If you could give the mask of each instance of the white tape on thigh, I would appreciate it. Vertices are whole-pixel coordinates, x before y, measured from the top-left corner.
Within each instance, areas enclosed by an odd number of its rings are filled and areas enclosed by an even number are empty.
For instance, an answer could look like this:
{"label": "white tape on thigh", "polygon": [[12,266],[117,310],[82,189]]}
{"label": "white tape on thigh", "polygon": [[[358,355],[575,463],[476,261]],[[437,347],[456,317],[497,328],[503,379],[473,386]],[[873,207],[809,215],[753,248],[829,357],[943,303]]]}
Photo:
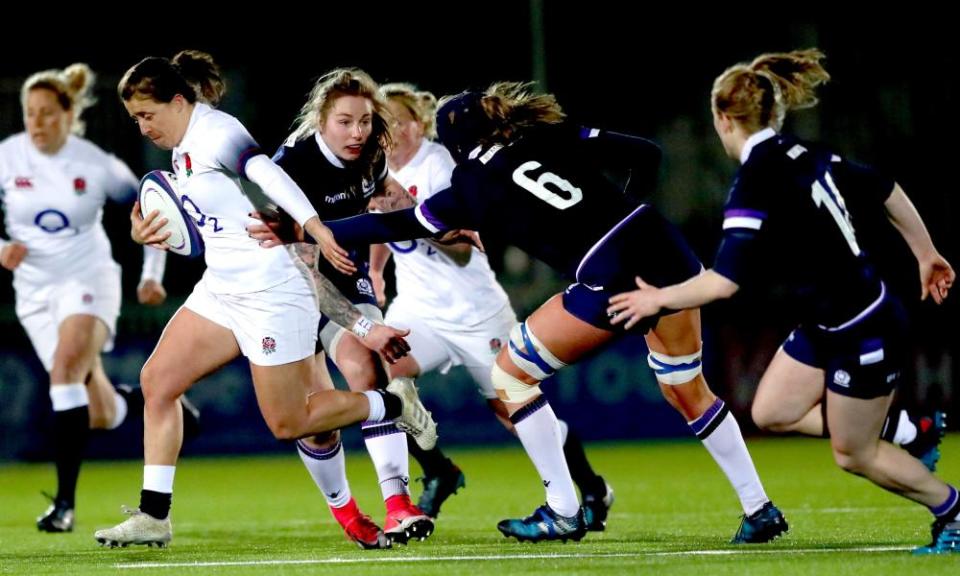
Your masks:
{"label": "white tape on thigh", "polygon": [[527,326],[525,322],[514,326],[510,333],[508,348],[509,356],[516,366],[532,377],[542,381],[553,375],[555,371],[567,365],[555,357],[539,340]]}
{"label": "white tape on thigh", "polygon": [[661,383],[669,385],[678,385],[687,383],[691,381],[702,372],[701,350],[693,354],[681,356],[673,356],[651,351],[648,357],[648,364],[655,373],[657,380]]}
{"label": "white tape on thigh", "polygon": [[539,383],[531,385],[521,381],[503,370],[498,364],[494,363],[491,373],[491,380],[498,397],[505,402],[516,403],[522,403],[541,395],[541,391],[539,387]]}

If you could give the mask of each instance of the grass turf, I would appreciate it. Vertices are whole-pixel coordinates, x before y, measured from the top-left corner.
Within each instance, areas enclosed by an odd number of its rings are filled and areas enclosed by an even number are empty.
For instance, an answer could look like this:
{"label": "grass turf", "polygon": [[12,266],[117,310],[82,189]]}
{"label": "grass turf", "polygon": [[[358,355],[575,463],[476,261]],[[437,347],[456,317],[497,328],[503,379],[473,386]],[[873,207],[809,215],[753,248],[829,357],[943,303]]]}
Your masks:
{"label": "grass turf", "polygon": [[[649,573],[705,575],[846,574],[960,574],[960,556],[912,557],[908,549],[929,541],[929,512],[835,468],[825,440],[765,437],[748,442],[769,497],[785,512],[791,533],[770,545],[734,546],[726,544],[738,527],[740,510],[733,492],[702,446],[693,441],[596,444],[587,446],[594,467],[613,485],[617,496],[605,533],[591,533],[580,543],[519,544],[500,535],[494,527],[501,518],[526,516],[545,498],[536,473],[517,445],[449,452],[467,475],[467,487],[445,504],[431,539],[384,551],[362,551],[344,538],[292,448],[288,454],[262,457],[185,458],[178,466],[173,510],[174,540],[169,548],[100,549],[92,538],[93,530],[120,522],[119,504],[137,505],[142,468],[140,462],[87,462],[81,475],[75,532],[61,535],[37,533],[33,522],[45,505],[38,492],[55,484],[52,465],[10,464],[0,466],[0,574],[250,574],[372,574],[381,572],[429,575]],[[348,454],[348,475],[360,508],[381,523],[383,508],[372,466],[363,452]],[[960,435],[945,439],[939,475],[951,482],[960,480]],[[416,498],[420,486],[411,481]]]}

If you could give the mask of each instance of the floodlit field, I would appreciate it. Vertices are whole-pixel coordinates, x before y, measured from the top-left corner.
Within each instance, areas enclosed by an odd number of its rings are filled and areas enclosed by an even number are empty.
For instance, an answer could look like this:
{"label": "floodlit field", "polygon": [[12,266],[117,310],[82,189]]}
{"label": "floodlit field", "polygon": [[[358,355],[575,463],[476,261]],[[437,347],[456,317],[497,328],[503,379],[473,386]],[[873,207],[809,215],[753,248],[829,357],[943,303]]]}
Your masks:
{"label": "floodlit field", "polygon": [[[731,489],[704,450],[695,441],[589,445],[593,463],[615,488],[617,498],[605,533],[591,533],[580,543],[519,544],[505,539],[494,529],[498,519],[529,514],[544,498],[537,476],[517,446],[451,451],[467,475],[467,487],[444,506],[433,538],[384,551],[361,551],[344,538],[294,452],[272,457],[186,458],[178,467],[173,511],[174,539],[169,548],[100,549],[92,537],[93,530],[121,521],[120,504],[137,505],[141,478],[140,462],[94,462],[85,464],[79,489],[76,531],[66,535],[38,534],[33,521],[46,505],[38,492],[55,486],[52,465],[0,465],[0,573],[7,574],[240,574],[362,574],[473,575],[627,573],[713,575],[730,574],[802,574],[838,576],[849,574],[960,574],[960,556],[912,557],[909,549],[929,540],[929,513],[834,467],[825,441],[765,438],[748,442],[769,494],[784,512],[790,525],[790,535],[772,544],[745,547],[726,544],[738,527],[740,510]],[[347,457],[352,488],[362,509],[380,523],[384,514],[372,467],[364,452],[354,451]],[[946,438],[940,474],[954,482],[960,481],[960,434]]]}

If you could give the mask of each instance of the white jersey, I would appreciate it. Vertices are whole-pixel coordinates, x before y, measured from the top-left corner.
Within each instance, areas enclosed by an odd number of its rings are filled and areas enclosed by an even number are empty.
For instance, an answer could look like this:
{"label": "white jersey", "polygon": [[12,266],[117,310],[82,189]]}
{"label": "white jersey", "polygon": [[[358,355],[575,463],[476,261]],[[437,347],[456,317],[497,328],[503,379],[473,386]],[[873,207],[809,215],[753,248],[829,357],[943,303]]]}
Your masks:
{"label": "white jersey", "polygon": [[172,162],[182,202],[186,211],[195,219],[205,244],[206,279],[207,287],[214,294],[236,294],[258,292],[278,285],[300,275],[290,254],[284,249],[264,249],[246,232],[246,226],[251,220],[248,213],[275,209],[258,186],[245,177],[246,161],[261,153],[259,147],[241,123],[234,117],[198,102],[195,106],[185,135],[173,152]]}
{"label": "white jersey", "polygon": [[[485,255],[474,247],[469,263],[461,267],[431,244],[422,240],[414,240],[387,244],[394,254],[397,286],[397,295],[390,307],[400,307],[418,317],[452,328],[477,325],[497,315],[509,302],[507,295],[497,281]],[[455,163],[445,148],[437,143],[424,140],[418,151],[408,164],[391,175],[413,195],[419,203],[448,186]]]}
{"label": "white jersey", "polygon": [[118,201],[130,201],[135,197],[138,180],[124,163],[87,140],[71,135],[57,153],[48,155],[37,150],[26,133],[19,133],[0,142],[0,191],[7,234],[11,240],[24,244],[27,249],[27,256],[14,271],[14,288],[19,293],[81,276],[100,265],[113,262],[109,241],[102,224],[102,207],[108,197]]}

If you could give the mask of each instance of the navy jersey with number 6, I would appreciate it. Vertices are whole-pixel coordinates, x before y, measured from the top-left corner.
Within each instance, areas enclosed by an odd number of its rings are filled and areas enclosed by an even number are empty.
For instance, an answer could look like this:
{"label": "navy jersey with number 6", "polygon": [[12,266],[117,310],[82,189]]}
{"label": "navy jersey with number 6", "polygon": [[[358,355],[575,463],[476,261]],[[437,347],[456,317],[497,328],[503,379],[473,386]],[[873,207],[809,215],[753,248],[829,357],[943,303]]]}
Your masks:
{"label": "navy jersey with number 6", "polygon": [[599,239],[637,208],[635,201],[602,173],[603,162],[609,163],[635,155],[633,162],[642,165],[647,174],[632,174],[633,178],[649,178],[649,170],[656,168],[660,155],[659,148],[651,142],[638,138],[604,132],[585,130],[563,124],[532,130],[507,146],[495,145],[479,151],[475,159],[458,165],[453,172],[450,190],[435,195],[417,208],[421,223],[435,232],[455,228],[478,230],[486,234],[496,234],[573,279],[581,261]]}
{"label": "navy jersey with number 6", "polygon": [[[328,224],[341,245],[406,240],[460,228],[480,231],[483,236],[495,235],[520,248],[577,282],[575,295],[568,292],[564,302],[572,313],[596,326],[611,329],[605,311],[609,296],[632,286],[636,274],[658,286],[684,281],[700,271],[701,265],[677,231],[648,205],[637,205],[636,192],[655,179],[661,150],[649,140],[622,134],[561,124],[530,129],[507,145],[494,145],[479,149],[454,169],[450,185],[413,209],[378,215],[366,215]],[[630,173],[625,185],[609,175],[613,173]]]}
{"label": "navy jersey with number 6", "polygon": [[715,271],[739,284],[775,269],[785,275],[786,282],[796,292],[806,320],[825,327],[836,327],[854,318],[877,300],[882,290],[880,281],[861,249],[854,226],[856,221],[847,208],[845,197],[882,203],[893,190],[893,181],[865,168],[847,162],[829,150],[768,129],[751,137],[745,154],[746,160],[735,177],[724,211],[724,237],[714,267]]}

